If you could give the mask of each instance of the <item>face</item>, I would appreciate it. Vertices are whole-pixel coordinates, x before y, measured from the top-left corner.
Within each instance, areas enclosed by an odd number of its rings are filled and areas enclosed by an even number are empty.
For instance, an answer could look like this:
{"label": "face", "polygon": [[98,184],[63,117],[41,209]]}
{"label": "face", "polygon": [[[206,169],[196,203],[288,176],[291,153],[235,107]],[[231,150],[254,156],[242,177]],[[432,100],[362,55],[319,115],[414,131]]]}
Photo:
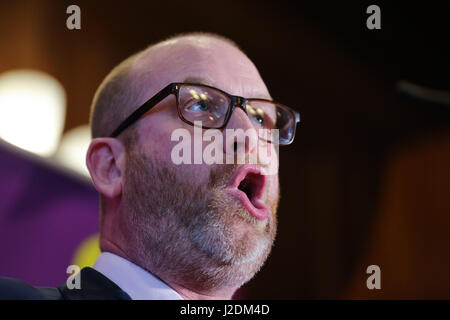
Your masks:
{"label": "face", "polygon": [[[125,179],[122,196],[122,206],[127,213],[121,226],[127,238],[127,251],[136,262],[163,279],[170,279],[180,285],[205,290],[221,287],[238,287],[253,277],[267,259],[276,234],[276,213],[279,197],[278,174],[264,175],[260,171],[278,161],[272,144],[265,143],[262,147],[270,149],[271,163],[251,165],[231,164],[173,164],[170,153],[177,142],[171,141],[171,135],[174,130],[184,128],[193,135],[194,128],[180,120],[177,114],[175,98],[172,94],[139,120],[133,128],[137,141],[128,147],[127,153]],[[170,82],[201,81],[233,94],[246,97],[271,98],[258,72],[249,59],[235,48],[218,40],[208,39],[196,39],[167,43],[153,49],[151,63],[140,65],[150,71],[148,86],[144,86],[147,99]],[[253,127],[246,114],[236,107],[226,129],[248,129]],[[248,157],[259,150],[243,145],[242,149]],[[224,143],[223,152],[232,141],[227,141],[223,130]]]}

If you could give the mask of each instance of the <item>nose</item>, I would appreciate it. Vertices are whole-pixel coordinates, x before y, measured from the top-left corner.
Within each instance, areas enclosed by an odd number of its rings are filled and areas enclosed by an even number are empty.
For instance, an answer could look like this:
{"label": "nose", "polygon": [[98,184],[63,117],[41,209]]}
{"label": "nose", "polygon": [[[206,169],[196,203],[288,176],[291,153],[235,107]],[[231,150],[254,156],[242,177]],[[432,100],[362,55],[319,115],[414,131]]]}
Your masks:
{"label": "nose", "polygon": [[223,133],[225,142],[223,146],[225,155],[243,155],[247,156],[251,154],[256,153],[258,140],[258,135],[252,123],[247,115],[241,107],[236,106]]}

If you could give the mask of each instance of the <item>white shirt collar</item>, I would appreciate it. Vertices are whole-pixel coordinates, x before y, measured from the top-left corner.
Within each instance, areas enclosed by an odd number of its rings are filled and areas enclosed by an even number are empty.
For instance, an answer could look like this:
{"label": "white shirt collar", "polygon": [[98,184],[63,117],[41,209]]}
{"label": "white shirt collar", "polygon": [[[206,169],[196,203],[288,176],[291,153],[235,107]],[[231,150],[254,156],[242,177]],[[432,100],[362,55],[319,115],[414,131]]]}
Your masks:
{"label": "white shirt collar", "polygon": [[127,260],[115,254],[103,251],[94,264],[93,268],[111,280],[130,296],[134,300],[182,300],[183,298],[174,290],[162,281],[147,271]]}

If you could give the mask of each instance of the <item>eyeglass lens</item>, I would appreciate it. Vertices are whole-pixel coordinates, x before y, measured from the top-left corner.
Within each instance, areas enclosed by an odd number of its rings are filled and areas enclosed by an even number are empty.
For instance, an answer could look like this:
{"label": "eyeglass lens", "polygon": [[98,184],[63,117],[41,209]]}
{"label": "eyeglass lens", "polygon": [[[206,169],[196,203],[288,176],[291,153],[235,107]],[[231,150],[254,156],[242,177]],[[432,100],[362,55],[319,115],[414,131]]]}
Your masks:
{"label": "eyeglass lens", "polygon": [[[203,86],[184,85],[180,87],[178,95],[178,104],[182,117],[189,122],[201,121],[202,126],[210,128],[222,128],[227,118],[228,111],[231,105],[231,100],[229,96],[218,90]],[[293,137],[295,126],[295,119],[290,111],[279,105],[268,101],[263,101],[256,99],[249,99],[246,105],[247,114],[255,129],[261,132],[264,131],[259,129],[279,129],[279,142],[282,144],[289,143]],[[272,135],[264,135],[266,139]]]}

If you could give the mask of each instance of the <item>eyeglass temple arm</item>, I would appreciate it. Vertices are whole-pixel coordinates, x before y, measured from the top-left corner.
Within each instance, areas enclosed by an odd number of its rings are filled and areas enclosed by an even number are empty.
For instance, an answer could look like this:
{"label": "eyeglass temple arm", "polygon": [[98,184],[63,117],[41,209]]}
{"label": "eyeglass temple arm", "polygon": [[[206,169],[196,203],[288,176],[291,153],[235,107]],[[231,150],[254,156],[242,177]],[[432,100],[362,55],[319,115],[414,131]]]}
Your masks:
{"label": "eyeglass temple arm", "polygon": [[110,136],[114,138],[118,136],[124,130],[135,122],[144,114],[170,94],[175,92],[176,86],[172,83],[168,85],[137,109],[117,127]]}
{"label": "eyeglass temple arm", "polygon": [[300,121],[300,113],[296,111],[294,111],[296,123],[299,123]]}

